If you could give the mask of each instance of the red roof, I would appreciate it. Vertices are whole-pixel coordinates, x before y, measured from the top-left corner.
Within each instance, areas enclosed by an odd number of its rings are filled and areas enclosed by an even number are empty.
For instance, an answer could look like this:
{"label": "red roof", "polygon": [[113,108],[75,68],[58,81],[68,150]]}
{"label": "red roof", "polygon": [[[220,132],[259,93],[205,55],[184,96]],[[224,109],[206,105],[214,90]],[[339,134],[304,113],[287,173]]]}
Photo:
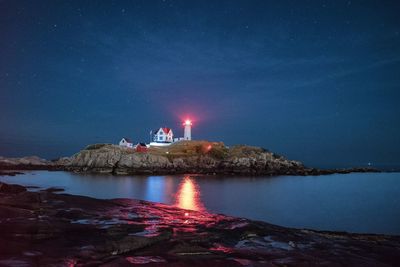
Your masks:
{"label": "red roof", "polygon": [[165,134],[167,134],[172,130],[169,128],[164,127],[166,128],[162,128]]}

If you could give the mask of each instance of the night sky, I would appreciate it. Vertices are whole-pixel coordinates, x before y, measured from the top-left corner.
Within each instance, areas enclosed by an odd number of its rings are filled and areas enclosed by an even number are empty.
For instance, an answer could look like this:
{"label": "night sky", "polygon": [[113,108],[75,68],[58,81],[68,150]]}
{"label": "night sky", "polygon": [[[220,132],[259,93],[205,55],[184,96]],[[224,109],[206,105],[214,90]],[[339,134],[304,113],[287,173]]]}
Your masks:
{"label": "night sky", "polygon": [[150,1],[0,1],[0,155],[9,156],[38,155],[49,159],[71,155],[91,143],[117,143],[124,135],[136,141],[149,141],[149,131],[162,126],[172,127],[176,136],[183,136],[181,121],[188,116],[194,120],[193,138],[225,142],[227,145],[246,144],[261,146],[290,158],[299,160],[310,166],[325,167],[338,167],[364,165],[370,162],[374,165],[400,165],[400,3],[396,1]]}

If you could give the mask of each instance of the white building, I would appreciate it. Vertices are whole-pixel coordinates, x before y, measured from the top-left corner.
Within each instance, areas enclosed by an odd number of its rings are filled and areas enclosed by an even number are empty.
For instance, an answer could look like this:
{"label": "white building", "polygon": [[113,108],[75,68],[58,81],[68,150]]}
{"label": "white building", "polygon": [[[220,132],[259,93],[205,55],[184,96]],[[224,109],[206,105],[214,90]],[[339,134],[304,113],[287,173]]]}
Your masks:
{"label": "white building", "polygon": [[174,142],[176,142],[184,140],[192,140],[191,133],[191,131],[192,121],[188,119],[183,122],[184,130],[184,137],[173,138],[173,133],[172,129],[164,127],[157,129],[159,130],[151,131],[150,134],[151,139],[150,146],[167,146],[173,143]]}
{"label": "white building", "polygon": [[162,127],[157,130],[153,131],[153,136],[152,141],[156,143],[172,143],[173,141],[173,133],[172,129],[164,127]]}
{"label": "white building", "polygon": [[191,140],[191,128],[192,124],[191,120],[187,120],[183,123],[184,127],[184,138],[182,139],[187,140]]}
{"label": "white building", "polygon": [[132,148],[133,148],[133,142],[128,138],[122,138],[120,142],[119,141],[119,146],[127,147]]}

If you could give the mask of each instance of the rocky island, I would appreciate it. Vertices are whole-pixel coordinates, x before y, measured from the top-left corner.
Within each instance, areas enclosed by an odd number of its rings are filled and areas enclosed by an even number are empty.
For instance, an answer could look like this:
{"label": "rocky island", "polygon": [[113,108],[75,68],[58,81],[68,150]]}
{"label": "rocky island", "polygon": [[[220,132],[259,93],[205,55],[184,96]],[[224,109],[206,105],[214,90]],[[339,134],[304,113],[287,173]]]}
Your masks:
{"label": "rocky island", "polygon": [[400,237],[383,235],[339,233],[287,228],[262,222],[216,214],[181,209],[166,205],[138,200],[124,199],[101,200],[87,197],[56,193],[49,189],[31,192],[22,186],[0,183],[0,266],[130,266],[137,263],[146,266],[340,266],[396,266],[400,260]]}
{"label": "rocky island", "polygon": [[0,158],[0,169],[38,169],[63,170],[79,172],[108,173],[124,175],[129,174],[181,174],[186,173],[209,174],[240,175],[316,175],[338,173],[377,171],[376,169],[366,168],[339,169],[323,170],[304,166],[301,162],[288,159],[260,147],[241,145],[230,147],[225,146],[222,142],[196,141],[180,141],[166,147],[151,147],[145,152],[139,152],[134,149],[110,144],[97,144],[91,145],[70,157],[66,157],[53,161],[48,161],[33,157],[29,157],[18,159],[12,159]]}

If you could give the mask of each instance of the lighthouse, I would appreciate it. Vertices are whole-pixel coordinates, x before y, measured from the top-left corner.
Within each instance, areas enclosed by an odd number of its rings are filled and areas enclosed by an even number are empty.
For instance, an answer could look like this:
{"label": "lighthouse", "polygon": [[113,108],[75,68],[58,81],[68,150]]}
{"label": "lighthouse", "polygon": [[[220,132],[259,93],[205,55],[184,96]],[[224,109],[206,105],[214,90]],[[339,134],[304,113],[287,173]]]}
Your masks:
{"label": "lighthouse", "polygon": [[183,123],[184,127],[184,140],[191,140],[191,128],[192,124],[191,120],[188,119]]}

